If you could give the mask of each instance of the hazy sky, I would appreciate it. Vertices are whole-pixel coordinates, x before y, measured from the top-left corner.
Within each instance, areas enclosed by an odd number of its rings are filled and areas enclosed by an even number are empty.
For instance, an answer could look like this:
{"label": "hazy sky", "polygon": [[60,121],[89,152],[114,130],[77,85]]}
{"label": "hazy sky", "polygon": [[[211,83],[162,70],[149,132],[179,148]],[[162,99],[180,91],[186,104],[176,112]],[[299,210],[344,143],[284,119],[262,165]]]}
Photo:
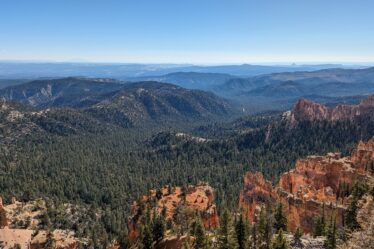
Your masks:
{"label": "hazy sky", "polygon": [[293,62],[374,62],[374,0],[209,0],[100,0],[41,0],[0,0],[0,60],[37,60],[119,62],[234,63]]}

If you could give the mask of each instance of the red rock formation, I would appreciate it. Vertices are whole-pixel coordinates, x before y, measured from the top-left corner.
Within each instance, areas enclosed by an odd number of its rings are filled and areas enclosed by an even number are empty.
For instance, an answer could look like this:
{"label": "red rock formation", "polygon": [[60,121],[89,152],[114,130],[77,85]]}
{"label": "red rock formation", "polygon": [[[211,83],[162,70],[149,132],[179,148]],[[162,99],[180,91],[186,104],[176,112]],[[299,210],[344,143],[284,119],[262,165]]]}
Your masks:
{"label": "red rock formation", "polygon": [[178,208],[183,208],[188,215],[192,217],[194,213],[199,212],[202,218],[203,224],[207,229],[216,228],[218,225],[218,216],[215,204],[214,203],[214,196],[213,189],[206,184],[200,184],[196,186],[190,186],[185,190],[185,194],[181,187],[177,187],[173,188],[165,187],[158,191],[152,190],[148,196],[143,196],[140,202],[135,202],[132,206],[132,216],[129,218],[128,223],[129,238],[132,240],[136,239],[139,235],[139,225],[140,219],[144,210],[140,210],[140,206],[149,206],[152,210],[151,214],[155,210],[159,215],[165,208],[166,212],[166,219],[173,221],[174,216]]}
{"label": "red rock formation", "polygon": [[0,228],[4,228],[4,227],[8,226],[8,221],[7,217],[6,212],[3,206],[0,206]]}
{"label": "red rock formation", "polygon": [[287,118],[291,123],[299,122],[305,120],[326,120],[330,121],[345,120],[352,120],[361,115],[364,115],[368,112],[374,112],[374,94],[357,105],[339,105],[334,108],[329,108],[324,105],[317,103],[312,102],[302,98],[297,102],[292,110],[288,113]]}
{"label": "red rock formation", "polygon": [[303,120],[306,119],[315,119],[320,120],[327,119],[328,117],[328,109],[326,106],[316,103],[307,100],[303,98],[301,98],[296,104],[293,109],[291,113],[291,119],[297,121]]}
{"label": "red rock formation", "polygon": [[361,173],[368,171],[372,174],[374,173],[374,139],[370,139],[367,143],[360,141],[357,147],[357,148],[352,154],[351,160],[355,162],[356,167],[360,172]]}
{"label": "red rock formation", "polygon": [[305,159],[297,161],[295,169],[283,174],[280,178],[278,185],[274,188],[270,182],[266,181],[260,173],[253,174],[249,172],[245,175],[243,188],[240,195],[240,205],[249,219],[254,221],[258,212],[263,204],[270,203],[282,202],[288,217],[288,228],[292,231],[300,227],[306,232],[311,232],[313,228],[313,220],[324,212],[327,217],[335,215],[339,226],[343,225],[343,217],[346,206],[350,199],[342,195],[342,190],[343,186],[349,189],[358,181],[365,181],[372,177],[372,171],[368,169],[367,165],[373,165],[374,159],[374,138],[366,143],[360,142],[356,150],[353,152],[351,157],[342,158],[339,153],[330,153],[325,156],[310,156]]}
{"label": "red rock formation", "polygon": [[3,204],[2,198],[0,196],[0,228],[2,228],[8,226],[8,222],[6,210],[4,209]]}
{"label": "red rock formation", "polygon": [[244,186],[241,192],[240,197],[240,203],[245,213],[246,217],[250,219],[251,221],[255,221],[255,219],[259,211],[259,203],[265,203],[273,201],[276,197],[272,184],[268,181],[266,181],[262,174],[258,172],[254,173],[248,172],[244,178]]}

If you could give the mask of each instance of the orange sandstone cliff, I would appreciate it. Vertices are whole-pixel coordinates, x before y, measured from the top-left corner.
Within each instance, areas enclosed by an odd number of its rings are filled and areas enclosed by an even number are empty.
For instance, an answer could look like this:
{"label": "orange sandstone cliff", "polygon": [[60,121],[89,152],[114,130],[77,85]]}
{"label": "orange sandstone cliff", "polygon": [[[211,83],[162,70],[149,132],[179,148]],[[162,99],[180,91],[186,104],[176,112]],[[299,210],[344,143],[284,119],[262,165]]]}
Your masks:
{"label": "orange sandstone cliff", "polygon": [[344,225],[344,213],[350,200],[346,190],[350,190],[357,181],[367,181],[372,178],[373,173],[374,151],[374,138],[365,143],[361,141],[350,157],[343,157],[338,153],[330,153],[325,156],[310,156],[302,160],[298,160],[294,169],[282,175],[277,186],[273,186],[270,182],[265,180],[261,173],[254,173],[248,172],[244,178],[244,186],[240,194],[240,206],[251,221],[255,221],[258,214],[264,204],[280,202],[284,205],[286,213],[288,217],[288,226],[289,230],[293,231],[298,227],[302,228],[304,232],[311,233],[314,226],[314,222],[315,218],[321,216],[323,212],[327,217],[334,215],[336,218],[338,227]]}
{"label": "orange sandstone cliff", "polygon": [[374,111],[374,95],[370,95],[367,99],[363,100],[360,104],[356,105],[339,105],[333,108],[326,107],[325,105],[317,103],[301,98],[295,105],[291,111],[287,113],[286,118],[292,123],[294,123],[306,120],[325,120],[329,121],[348,120],[352,120],[360,116],[364,116],[372,114]]}
{"label": "orange sandstone cliff", "polygon": [[141,206],[147,206],[151,208],[151,213],[156,212],[159,214],[166,211],[165,216],[166,219],[171,221],[174,223],[174,219],[177,209],[183,209],[190,220],[194,214],[198,213],[202,218],[204,226],[208,229],[216,228],[218,225],[218,216],[216,206],[214,203],[214,195],[213,188],[206,184],[202,183],[195,186],[190,185],[185,189],[178,187],[164,187],[158,191],[152,190],[150,191],[149,195],[142,197],[140,201],[136,202],[132,205],[131,217],[128,220],[128,231],[130,240],[134,241],[139,235],[139,229],[141,225],[141,217],[145,210],[141,210]]}

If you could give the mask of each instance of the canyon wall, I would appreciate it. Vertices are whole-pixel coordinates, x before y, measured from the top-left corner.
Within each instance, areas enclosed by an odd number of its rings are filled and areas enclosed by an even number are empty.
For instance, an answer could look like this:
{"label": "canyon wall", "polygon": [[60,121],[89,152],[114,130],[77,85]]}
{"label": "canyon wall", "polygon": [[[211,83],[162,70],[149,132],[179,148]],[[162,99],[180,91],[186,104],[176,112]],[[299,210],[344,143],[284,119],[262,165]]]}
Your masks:
{"label": "canyon wall", "polygon": [[263,205],[267,203],[276,203],[281,202],[285,209],[285,213],[288,219],[288,229],[293,231],[298,227],[302,228],[304,232],[309,233],[313,230],[315,218],[322,216],[323,212],[326,217],[336,216],[337,226],[344,226],[344,213],[350,201],[348,193],[356,182],[365,182],[372,178],[373,170],[372,166],[374,161],[374,138],[365,143],[361,141],[350,157],[343,157],[338,153],[330,153],[325,156],[310,156],[305,159],[298,160],[294,169],[282,175],[277,185],[273,187],[270,182],[265,180],[261,173],[254,173],[248,172],[244,178],[244,186],[240,194],[240,206],[248,219],[255,221]]}
{"label": "canyon wall", "polygon": [[323,120],[332,121],[353,120],[358,117],[365,115],[369,115],[374,112],[374,95],[370,95],[367,99],[363,100],[360,104],[356,105],[339,105],[333,108],[330,108],[322,104],[316,103],[302,98],[298,101],[290,112],[286,113],[286,119],[291,123],[295,123],[306,120]]}

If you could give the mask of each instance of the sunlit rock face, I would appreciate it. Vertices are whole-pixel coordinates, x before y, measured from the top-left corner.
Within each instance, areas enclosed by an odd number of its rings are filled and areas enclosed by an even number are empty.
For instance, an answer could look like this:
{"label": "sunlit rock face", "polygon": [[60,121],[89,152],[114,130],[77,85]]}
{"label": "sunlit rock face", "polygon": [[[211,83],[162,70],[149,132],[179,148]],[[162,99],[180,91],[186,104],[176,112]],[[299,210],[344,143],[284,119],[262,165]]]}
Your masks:
{"label": "sunlit rock face", "polygon": [[140,207],[143,206],[147,206],[151,208],[151,212],[152,214],[155,210],[157,214],[161,214],[165,209],[165,218],[173,221],[177,211],[178,213],[181,209],[185,213],[188,219],[192,219],[195,213],[198,212],[206,229],[212,229],[218,227],[219,221],[216,205],[214,203],[214,189],[205,183],[202,183],[195,186],[191,185],[184,189],[180,187],[163,187],[160,191],[152,190],[150,191],[149,195],[143,197],[132,205],[131,217],[128,220],[128,225],[129,237],[133,242],[139,235],[139,228],[141,224],[142,211]]}
{"label": "sunlit rock face", "polygon": [[339,227],[344,224],[344,213],[350,201],[346,191],[352,189],[353,185],[358,181],[367,181],[372,178],[374,157],[374,138],[366,142],[361,141],[350,157],[343,157],[338,153],[330,153],[325,156],[310,156],[305,159],[298,160],[294,169],[287,172],[281,176],[278,184],[273,187],[271,183],[265,180],[261,173],[254,173],[248,172],[244,178],[244,186],[240,194],[240,206],[251,221],[256,221],[256,218],[263,205],[267,203],[283,203],[288,219],[288,229],[293,231],[298,227],[302,228],[304,232],[310,233],[313,230],[315,218],[324,215],[327,217],[335,216]]}
{"label": "sunlit rock face", "polygon": [[363,100],[360,104],[356,105],[339,105],[333,108],[329,108],[322,104],[317,103],[301,98],[295,105],[291,111],[287,116],[286,114],[286,119],[292,124],[306,120],[322,120],[333,121],[352,120],[360,116],[368,115],[374,111],[374,95],[370,95],[367,99]]}

